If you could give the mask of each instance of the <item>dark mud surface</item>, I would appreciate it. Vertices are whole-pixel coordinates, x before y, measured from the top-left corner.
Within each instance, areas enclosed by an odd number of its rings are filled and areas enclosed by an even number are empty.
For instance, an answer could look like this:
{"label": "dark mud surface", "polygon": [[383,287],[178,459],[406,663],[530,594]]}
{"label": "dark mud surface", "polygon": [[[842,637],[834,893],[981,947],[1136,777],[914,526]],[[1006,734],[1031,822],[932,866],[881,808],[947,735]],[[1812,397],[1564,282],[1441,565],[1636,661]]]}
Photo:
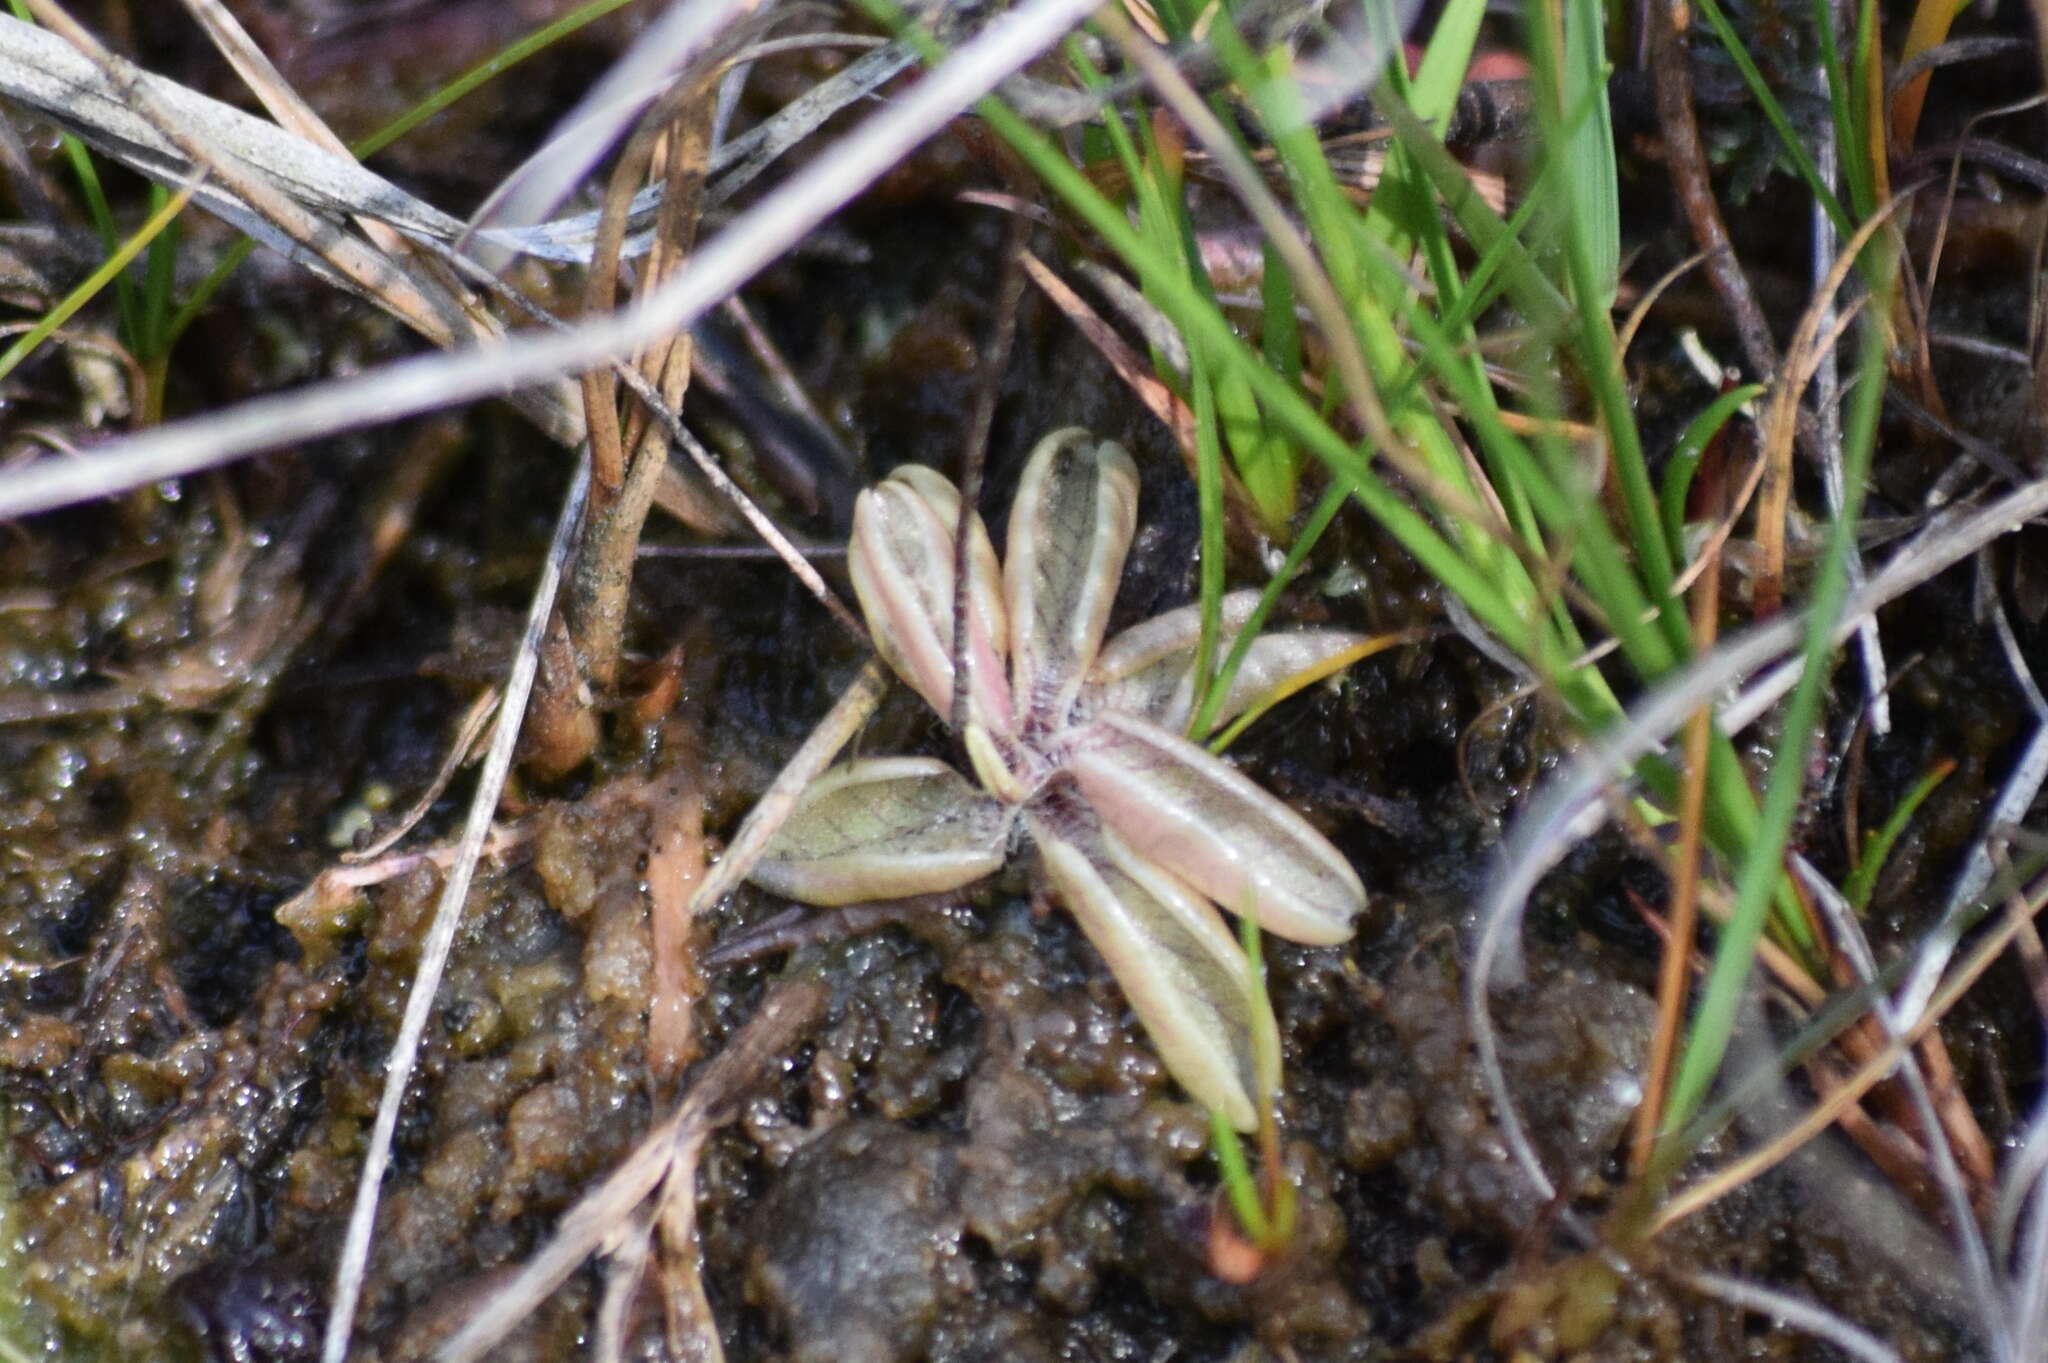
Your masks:
{"label": "dark mud surface", "polygon": [[[1509,1158],[1473,1059],[1462,999],[1471,915],[1505,819],[1561,756],[1560,735],[1509,675],[1445,630],[1277,708],[1233,752],[1245,770],[1312,818],[1359,868],[1374,901],[1346,947],[1267,949],[1286,1061],[1285,1154],[1302,1206],[1293,1248],[1242,1284],[1218,1277],[1219,1205],[1204,1116],[1177,1093],[1078,929],[1043,899],[1028,858],[956,903],[913,905],[867,932],[821,917],[784,950],[709,975],[691,1025],[699,1053],[715,1054],[779,977],[822,981],[820,1017],[704,1148],[698,1182],[704,1285],[729,1357],[828,1363],[1564,1357],[1607,1360],[1836,1358],[1802,1335],[1684,1288],[1697,1269],[1756,1279],[1830,1305],[1917,1362],[1969,1356],[1944,1238],[1838,1138],[1629,1257],[1589,1252],[1567,1225],[1623,1225],[1626,1133],[1650,1032],[1654,941],[1635,902],[1662,903],[1662,878],[1618,837],[1580,849],[1532,905],[1524,980],[1495,998],[1506,1069],[1560,1199],[1544,1201]],[[221,474],[7,527],[0,537],[0,1108],[9,1166],[4,1335],[27,1356],[299,1363],[313,1356],[357,1166],[441,871],[430,857],[353,891],[312,894],[314,877],[429,784],[461,712],[506,660],[567,465],[502,410],[483,410],[271,455]],[[596,761],[559,784],[516,782],[499,814],[507,835],[474,884],[400,1128],[356,1340],[360,1358],[423,1358],[674,1105],[679,1086],[648,1069],[647,851],[683,784],[700,791],[713,835],[728,833],[864,657],[772,563],[670,557],[642,562],[626,681]],[[950,199],[962,178],[997,183],[968,142],[946,139],[834,227],[862,256],[781,265],[749,293],[854,456],[842,492],[908,458],[948,465],[962,446],[1004,223]],[[1970,582],[1952,574],[1886,618],[1894,656],[1919,658],[1896,691],[1897,729],[1831,782],[1805,833],[1809,855],[1837,869],[1848,781],[1872,823],[1939,757],[1961,764],[1918,818],[1879,888],[1877,926],[1894,943],[1923,924],[2027,730],[1996,640],[1967,621]],[[1192,595],[1195,501],[1176,452],[1063,320],[1029,295],[991,449],[989,508],[999,516],[1024,451],[1048,427],[1079,423],[1130,446],[1144,475],[1141,538],[1117,610],[1126,623]],[[400,355],[411,343],[281,265],[259,263],[179,354],[194,406]],[[1287,603],[1288,620],[1378,631],[1444,622],[1433,588],[1363,517],[1342,518]],[[2040,1051],[2016,972],[1993,974],[1949,1036],[1966,1094],[1995,1140],[2033,1098]],[[571,1359],[586,1349],[605,1275],[584,1268],[493,1356],[502,1361]],[[32,421],[87,439],[76,372],[51,361],[11,381],[9,452]],[[2040,539],[2019,538],[1989,558],[2027,655],[2042,661]],[[913,697],[896,694],[857,742],[867,752],[946,751],[947,738]],[[1940,458],[1907,428],[1887,429],[1880,492],[1908,506]],[[689,932],[699,952],[788,908],[749,888]],[[1655,331],[1639,345],[1646,402],[1700,403]],[[486,5],[445,3],[436,21],[488,50],[508,22]],[[764,490],[816,542],[843,537],[833,506]],[[345,30],[366,52],[404,30],[400,10],[364,5]],[[660,1357],[663,1307],[644,1298],[626,1320],[630,1356]],[[462,817],[463,775],[407,847],[444,846]],[[525,87],[535,102],[609,50],[577,47]],[[288,51],[315,87],[346,59],[340,47]],[[509,167],[517,141],[464,162],[475,188]],[[1688,249],[1646,193],[1652,252]],[[380,118],[381,85],[344,121]]]}

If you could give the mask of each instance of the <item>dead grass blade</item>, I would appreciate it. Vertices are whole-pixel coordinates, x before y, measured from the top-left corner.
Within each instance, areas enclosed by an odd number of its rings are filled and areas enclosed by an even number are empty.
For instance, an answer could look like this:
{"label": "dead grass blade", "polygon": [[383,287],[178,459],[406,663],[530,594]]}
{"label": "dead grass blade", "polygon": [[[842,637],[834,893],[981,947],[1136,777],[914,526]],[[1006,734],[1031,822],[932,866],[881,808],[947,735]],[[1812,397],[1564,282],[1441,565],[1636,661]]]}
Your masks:
{"label": "dead grass blade", "polygon": [[[803,552],[730,476],[634,364],[614,359],[609,364],[615,376],[665,428],[672,439],[681,446],[703,478],[736,511],[836,621],[857,638],[867,638],[865,627],[833,592]],[[575,335],[575,328],[541,308],[464,257],[449,256],[451,263],[466,271],[508,305],[545,328],[565,337]],[[0,484],[0,498],[4,498],[5,486]]]}
{"label": "dead grass blade", "polygon": [[835,212],[914,147],[1053,43],[1091,11],[1094,0],[1026,0],[952,51],[950,57],[790,179],[775,187],[698,251],[684,270],[629,308],[580,323],[566,333],[510,337],[498,345],[400,361],[360,376],[317,384],[286,395],[264,398],[100,446],[90,461],[46,462],[16,472],[0,484],[0,519],[19,516],[224,464],[243,455],[497,394],[623,357],[668,332],[690,325]]}
{"label": "dead grass blade", "polygon": [[420,794],[387,831],[362,848],[342,853],[340,859],[346,865],[360,865],[377,861],[405,838],[432,809],[460,769],[469,759],[475,744],[498,709],[499,691],[494,685],[481,692],[457,722],[454,735],[438,768]]}
{"label": "dead grass blade", "polygon": [[[108,50],[51,0],[26,0],[41,21],[96,66],[103,82],[190,166],[201,167],[238,201],[240,216],[230,219],[242,227],[251,213],[262,225],[263,239],[288,243],[292,254],[334,282],[399,318],[436,345],[448,347],[460,340],[486,340],[491,334],[441,283],[418,274],[373,245],[337,227],[331,217],[308,208],[270,176],[252,166],[204,130],[186,122],[177,103],[167,99],[126,60]],[[566,389],[554,388],[519,393],[511,399],[552,438],[572,446],[582,439],[582,420]]]}
{"label": "dead grass blade", "polygon": [[[274,119],[288,131],[339,158],[354,158],[348,146],[290,85],[220,0],[182,0],[189,12]],[[501,330],[452,275],[435,263],[422,270],[421,287],[445,295],[447,304],[469,318],[471,333],[479,340],[488,340]],[[357,215],[357,224],[377,247],[397,259],[412,259],[413,251],[402,233],[371,216]]]}
{"label": "dead grass blade", "polygon": [[[1911,1026],[1895,1034],[1792,1125],[1771,1140],[1677,1193],[1660,1208],[1651,1226],[1653,1235],[1690,1216],[1777,1164],[1833,1124],[1839,1116],[1885,1078],[2010,945],[2026,916],[2009,915],[1988,929],[1954,971],[1945,976],[1928,1005]],[[2037,914],[2048,901],[2048,886],[2037,886],[2028,904],[2028,913]]]}
{"label": "dead grass blade", "polygon": [[895,40],[866,54],[782,107],[774,116],[716,151],[710,169],[717,178],[707,195],[708,206],[720,206],[793,147],[817,131],[831,117],[874,92],[915,63],[915,50],[905,41]]}
{"label": "dead grass blade", "polygon": [[[502,223],[532,223],[545,218],[590,171],[648,105],[719,43],[731,40],[764,0],[674,0],[663,15],[646,29],[562,121],[540,149],[490,194],[472,217],[470,231]],[[461,248],[467,233],[455,243]]]}
{"label": "dead grass blade", "polygon": [[1835,1346],[1848,1356],[1864,1363],[1904,1363],[1900,1355],[1887,1344],[1833,1312],[1776,1290],[1727,1275],[1703,1271],[1679,1275],[1678,1280],[1703,1295],[1722,1300],[1769,1317]]}
{"label": "dead grass blade", "polygon": [[1695,109],[1686,38],[1678,29],[1684,12],[1657,6],[1646,16],[1659,124],[1666,147],[1675,192],[1699,250],[1706,256],[1710,279],[1734,321],[1745,359],[1759,379],[1769,382],[1779,371],[1778,354],[1765,316],[1729,238],[1714,191]]}
{"label": "dead grass blade", "polygon": [[[111,77],[89,56],[58,33],[0,15],[0,94],[48,117],[109,156],[162,183],[174,185],[189,177],[195,168],[183,148],[166,136],[129,96],[133,90],[166,113],[166,121],[190,131],[302,205],[330,215],[368,214],[420,239],[451,240],[461,229],[461,222],[430,207],[348,158],[334,156],[274,125],[169,80],[123,66],[129,86]],[[249,216],[239,199],[217,186],[200,194],[203,204],[239,225]]]}
{"label": "dead grass blade", "polygon": [[539,641],[553,608],[573,530],[581,516],[589,482],[588,459],[583,460],[560,511],[552,542],[533,594],[521,643],[504,683],[505,699],[464,825],[457,858],[448,871],[386,1067],[386,1076],[341,1252],[321,1350],[322,1363],[344,1363],[362,1287],[380,1195],[406,1085],[412,1073],[465,900],[509,772],[534,675]]}
{"label": "dead grass blade", "polygon": [[[1756,534],[1760,560],[1755,589],[1755,609],[1758,616],[1773,614],[1780,606],[1785,562],[1785,532],[1792,488],[1792,461],[1801,399],[1806,387],[1859,307],[1834,312],[1834,300],[1866,245],[1916,191],[1910,189],[1888,201],[1860,227],[1835,259],[1796,329],[1774,388],[1762,427],[1762,482],[1757,495]],[[1871,318],[1870,325],[1885,325],[1887,319]]]}
{"label": "dead grass blade", "polygon": [[[627,602],[640,535],[671,450],[667,428],[650,409],[640,407],[629,413],[620,435],[628,464],[613,477],[594,479],[592,503],[564,616],[582,654],[586,679],[595,687],[608,688],[615,680],[622,647]],[[648,256],[644,278],[648,287],[655,287],[684,267],[696,241],[715,107],[709,80],[699,79],[678,88],[672,105],[660,106],[649,158],[665,187],[654,245]],[[659,394],[664,412],[680,412],[690,375],[694,350],[691,330],[686,327],[654,342],[638,359],[639,374]]]}
{"label": "dead grass blade", "polygon": [[1150,367],[1107,321],[1058,275],[1028,251],[1020,256],[1029,277],[1122,379],[1136,397],[1172,434],[1191,470],[1195,443],[1194,417],[1186,404],[1152,373]]}

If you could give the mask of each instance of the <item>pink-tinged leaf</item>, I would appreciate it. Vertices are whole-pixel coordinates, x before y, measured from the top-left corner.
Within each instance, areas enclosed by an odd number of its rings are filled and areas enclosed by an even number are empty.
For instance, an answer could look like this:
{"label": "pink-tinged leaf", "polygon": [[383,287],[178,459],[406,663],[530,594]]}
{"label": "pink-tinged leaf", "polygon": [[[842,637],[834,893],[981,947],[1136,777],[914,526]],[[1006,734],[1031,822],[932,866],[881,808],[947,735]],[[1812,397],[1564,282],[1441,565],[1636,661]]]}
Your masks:
{"label": "pink-tinged leaf", "polygon": [[[960,507],[959,493],[943,476],[924,466],[907,464],[861,495],[856,503],[848,566],[878,653],[943,716],[950,716],[954,686],[954,539]],[[980,722],[1005,731],[1012,726],[1012,712],[1004,661],[1008,646],[1008,627],[993,548],[979,515],[969,516],[969,633],[963,661],[970,671],[972,715]]]}
{"label": "pink-tinged leaf", "polygon": [[[1138,714],[1166,728],[1183,729],[1192,706],[1193,676],[1201,629],[1201,608],[1196,604],[1161,613],[1116,635],[1104,645],[1089,673],[1082,705],[1086,711],[1114,710]],[[1252,589],[1225,594],[1221,602],[1216,657],[1220,661],[1255,608],[1260,594]]]}
{"label": "pink-tinged leaf", "polygon": [[1087,432],[1074,428],[1049,434],[1035,449],[1022,476],[1011,514],[1004,567],[1004,586],[1010,621],[1012,689],[1022,724],[1053,731],[1065,725],[1088,669],[1100,647],[1135,526],[1138,477],[1130,457],[1117,444],[1095,441]]}
{"label": "pink-tinged leaf", "polygon": [[1350,937],[1352,920],[1365,904],[1364,888],[1348,863],[1307,821],[1227,763],[1181,737],[1137,716],[1108,712],[1075,731],[1063,745],[1064,764],[1106,824],[1131,845],[1234,913],[1252,913],[1261,927],[1298,942],[1333,945]]}
{"label": "pink-tinged leaf", "polygon": [[1250,1130],[1256,1122],[1253,1044],[1255,998],[1247,959],[1209,904],[1165,871],[1139,855],[1100,822],[1084,803],[1070,793],[1041,800],[1026,809],[1025,822],[1039,849],[1051,883],[1110,968],[1170,1072],[1197,1101],[1221,1113],[1239,1130]]}
{"label": "pink-tinged leaf", "polygon": [[797,901],[824,906],[949,891],[998,870],[1005,860],[1012,812],[942,762],[927,758],[883,758],[853,761],[830,768],[807,788],[749,876],[757,885]]}
{"label": "pink-tinged leaf", "polygon": [[[1111,710],[1137,714],[1173,731],[1183,732],[1193,712],[1200,623],[1198,604],[1162,613],[1119,634],[1105,645],[1092,670],[1080,704],[1085,715]],[[1216,713],[1215,724],[1224,724],[1288,680],[1361,643],[1366,636],[1340,631],[1294,631],[1261,634],[1248,649]],[[1247,590],[1226,594],[1221,603],[1216,661],[1220,666],[1258,602],[1260,592]]]}

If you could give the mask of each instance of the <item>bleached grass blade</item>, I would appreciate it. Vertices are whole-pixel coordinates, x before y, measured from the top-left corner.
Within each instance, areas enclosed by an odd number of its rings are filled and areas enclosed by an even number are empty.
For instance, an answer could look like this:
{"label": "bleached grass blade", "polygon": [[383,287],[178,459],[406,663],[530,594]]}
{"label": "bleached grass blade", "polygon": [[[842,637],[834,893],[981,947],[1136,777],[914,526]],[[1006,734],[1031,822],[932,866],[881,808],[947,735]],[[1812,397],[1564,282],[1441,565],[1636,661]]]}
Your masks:
{"label": "bleached grass blade", "polygon": [[185,5],[235,71],[285,130],[339,156],[349,156],[346,145],[299,95],[220,0],[182,0]]}
{"label": "bleached grass blade", "polygon": [[[201,201],[212,206],[205,187],[216,182],[229,193],[230,217],[238,226],[254,220],[263,240],[289,242],[293,255],[392,314],[441,347],[478,336],[478,321],[435,280],[419,277],[384,252],[343,229],[328,212],[310,209],[265,169],[244,159],[228,134],[250,127],[262,128],[314,159],[353,165],[346,157],[335,157],[272,126],[248,119],[210,125],[206,109],[187,108],[174,94],[180,87],[159,88],[120,56],[109,51],[52,0],[26,0],[61,46],[71,46],[70,62],[84,61],[98,80],[95,89],[113,99],[156,140],[174,150],[179,164],[204,167],[210,176],[200,189]],[[542,429],[562,443],[572,446],[581,440],[581,412],[560,392],[524,393],[513,399]],[[20,31],[38,33],[32,26],[6,19],[0,39]]]}
{"label": "bleached grass blade", "polygon": [[530,604],[525,630],[504,686],[505,701],[472,798],[455,862],[448,870],[386,1068],[386,1076],[341,1253],[322,1346],[322,1363],[344,1363],[364,1277],[384,1174],[388,1168],[397,1119],[469,889],[508,774],[536,670],[539,639],[553,608],[574,531],[580,520],[589,485],[589,464],[586,452],[559,513],[553,538]]}
{"label": "bleached grass blade", "polygon": [[[461,222],[428,206],[346,157],[333,156],[274,125],[159,76],[136,72],[137,87],[172,113],[176,122],[232,156],[304,205],[335,214],[364,212],[416,236],[448,240],[461,230]],[[0,94],[34,109],[129,166],[163,183],[177,183],[191,173],[189,157],[146,118],[131,99],[84,54],[58,34],[0,15]]]}
{"label": "bleached grass blade", "polygon": [[1914,971],[1897,995],[1900,1017],[1910,1020],[1925,1008],[1959,936],[1952,927],[1960,914],[1981,897],[1992,880],[1993,866],[1990,843],[1997,830],[2017,824],[2027,813],[2048,776],[2048,705],[2027,666],[1995,591],[1986,592],[1991,566],[1983,563],[1979,568],[1980,597],[1988,596],[1991,623],[2015,679],[2034,718],[2034,730],[2013,769],[2007,775],[1946,900],[1938,926]]}
{"label": "bleached grass blade", "polygon": [[[1999,1354],[2011,1354],[2010,1329],[1986,1244],[1955,1149],[1935,1105],[1921,1061],[1905,1039],[1912,1026],[1881,990],[1874,990],[1873,1010],[1888,1040],[1900,1049],[1899,1071],[1928,1146],[1929,1163],[1941,1192],[1978,1313]],[[1874,986],[1880,977],[1878,963],[1857,914],[1837,889],[1801,856],[1794,854],[1792,864],[1829,926],[1831,940],[1847,956],[1861,985]]]}
{"label": "bleached grass blade", "polygon": [[580,183],[603,154],[620,139],[652,98],[658,97],[676,77],[706,53],[718,38],[756,9],[763,0],[674,0],[662,17],[651,24],[562,121],[561,130],[487,198],[471,221],[475,228],[501,223],[522,224],[541,220]]}
{"label": "bleached grass blade", "polygon": [[623,357],[664,334],[691,325],[964,109],[1057,40],[1094,9],[1094,0],[1027,0],[990,25],[820,158],[763,197],[699,250],[686,268],[635,304],[558,335],[518,336],[492,347],[421,357],[157,429],[100,447],[86,460],[38,463],[0,482],[0,518],[16,517],[223,465],[245,455],[474,400]]}
{"label": "bleached grass blade", "polygon": [[[182,0],[188,10],[264,107],[286,130],[338,158],[355,159],[346,144],[299,95],[220,0]],[[362,215],[356,219],[373,242],[389,253],[403,256],[402,234],[372,216]]]}
{"label": "bleached grass blade", "polygon": [[711,164],[715,182],[707,192],[708,202],[715,206],[725,202],[800,141],[814,133],[837,112],[866,97],[914,63],[916,53],[908,42],[898,39],[867,53],[786,105],[771,118],[719,149]]}
{"label": "bleached grass blade", "polygon": [[[471,231],[464,223],[392,185],[324,138],[293,133],[158,75],[136,73],[141,88],[174,112],[176,123],[229,153],[299,204],[325,214],[372,217],[419,241],[452,243]],[[158,181],[173,186],[191,175],[189,157],[136,110],[113,82],[57,35],[0,15],[0,94],[36,110],[110,157]],[[915,54],[899,40],[870,53],[712,156],[711,202],[722,202],[838,110],[867,95],[909,65]],[[589,263],[598,214],[583,213],[526,227],[485,229],[470,234],[491,246],[560,263]],[[284,255],[303,254],[225,188],[216,185],[201,200],[204,207]],[[634,198],[625,255],[644,254],[662,194],[657,184]],[[262,90],[269,80],[246,56],[237,62],[253,86]],[[640,106],[660,90],[656,86],[632,102]],[[282,122],[293,122],[272,104]]]}
{"label": "bleached grass blade", "polygon": [[[913,63],[916,54],[908,43],[897,40],[862,56],[844,70],[797,98],[769,119],[714,151],[710,163],[711,182],[706,191],[707,203],[721,205],[759,173],[841,109],[868,95]],[[596,235],[600,215],[594,210],[523,228],[491,228],[476,233],[479,239],[553,260],[588,261]],[[627,216],[629,234],[622,254],[633,256],[644,253],[661,203],[662,187],[656,183],[637,192]]]}
{"label": "bleached grass blade", "polygon": [[1754,1311],[1827,1342],[1863,1363],[1904,1363],[1899,1353],[1864,1329],[1823,1308],[1768,1287],[1718,1273],[1700,1271],[1683,1275],[1680,1280],[1700,1293]]}
{"label": "bleached grass blade", "polygon": [[2042,1181],[2048,1173],[2048,1102],[2037,1105],[2015,1155],[2007,1163],[1998,1210],[1998,1244],[2012,1266],[2010,1327],[2016,1339],[2039,1340],[2048,1337],[2048,1188]]}

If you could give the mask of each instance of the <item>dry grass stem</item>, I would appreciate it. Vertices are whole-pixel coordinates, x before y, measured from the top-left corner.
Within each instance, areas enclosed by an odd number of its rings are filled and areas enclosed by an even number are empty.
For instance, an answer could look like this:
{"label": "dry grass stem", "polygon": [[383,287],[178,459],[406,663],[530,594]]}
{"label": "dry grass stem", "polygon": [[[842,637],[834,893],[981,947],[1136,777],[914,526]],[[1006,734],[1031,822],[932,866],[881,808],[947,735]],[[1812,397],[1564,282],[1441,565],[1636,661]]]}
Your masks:
{"label": "dry grass stem", "polygon": [[1787,518],[1790,506],[1793,452],[1803,392],[1852,319],[1861,311],[1860,303],[1836,314],[1833,302],[1865,247],[1910,199],[1904,195],[1888,202],[1859,228],[1835,259],[1796,328],[1781,371],[1777,374],[1762,428],[1762,480],[1757,494],[1756,539],[1761,554],[1755,590],[1755,612],[1760,616],[1774,614],[1782,598]]}
{"label": "dry grass stem", "polygon": [[1718,1273],[1695,1272],[1682,1275],[1677,1280],[1706,1296],[1722,1300],[1792,1326],[1830,1344],[1861,1363],[1904,1363],[1900,1355],[1891,1347],[1835,1313],[1767,1287]]}
{"label": "dry grass stem", "polygon": [[1679,32],[1680,12],[1666,6],[1652,6],[1646,17],[1658,118],[1667,152],[1675,192],[1701,254],[1705,256],[1713,285],[1734,320],[1745,358],[1758,378],[1769,382],[1777,373],[1780,359],[1767,322],[1729,238],[1713,190],[1707,157],[1694,108],[1691,72],[1685,52],[1685,35]]}
{"label": "dry grass stem", "polygon": [[498,710],[499,688],[489,686],[473,700],[458,721],[452,738],[434,775],[414,801],[384,833],[362,848],[341,853],[341,860],[346,864],[359,865],[379,860],[408,835],[433,808],[461,768],[471,760],[475,745]]}
{"label": "dry grass stem", "polygon": [[723,46],[743,44],[750,35],[749,22],[764,0],[673,0],[661,17],[650,24],[558,124],[556,132],[497,188],[473,214],[469,230],[454,240],[457,249],[465,249],[470,234],[497,223],[535,223],[546,217],[585,177],[649,104],[671,89],[680,75]]}
{"label": "dry grass stem", "polygon": [[520,645],[504,683],[505,701],[467,814],[457,856],[446,877],[386,1067],[386,1077],[339,1260],[321,1348],[322,1363],[342,1363],[346,1358],[398,1116],[469,888],[511,763],[535,673],[540,636],[552,613],[573,529],[581,515],[589,478],[587,460],[581,462],[569,494],[564,498],[551,546],[535,587]]}

